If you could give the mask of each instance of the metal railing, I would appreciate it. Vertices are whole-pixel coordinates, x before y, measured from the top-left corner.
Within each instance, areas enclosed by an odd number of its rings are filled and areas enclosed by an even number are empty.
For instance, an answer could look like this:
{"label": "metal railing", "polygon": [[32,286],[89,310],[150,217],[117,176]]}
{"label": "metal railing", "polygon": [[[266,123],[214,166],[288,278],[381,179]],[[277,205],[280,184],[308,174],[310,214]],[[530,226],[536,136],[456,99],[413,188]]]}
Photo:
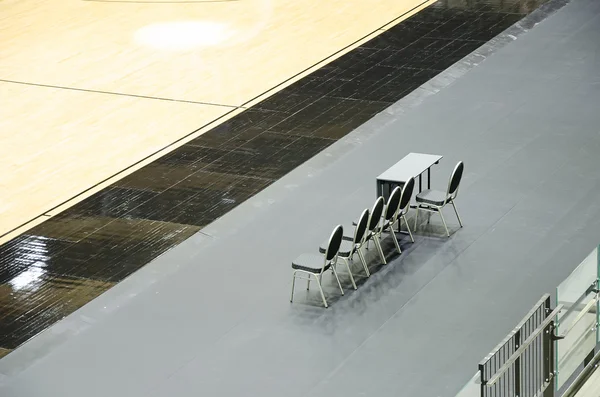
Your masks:
{"label": "metal railing", "polygon": [[565,390],[571,390],[572,383],[580,383],[582,373],[598,351],[598,337],[597,333],[598,323],[598,317],[597,312],[599,299],[597,279],[573,302],[563,301],[563,312],[557,322],[557,331],[560,335],[556,354],[556,383],[555,388],[559,395],[564,395]]}
{"label": "metal railing", "polygon": [[479,364],[481,397],[532,397],[537,396],[552,397],[554,393],[553,380],[554,375],[555,323],[555,318],[563,306],[551,309],[550,294],[545,294],[534,307],[502,342]]}

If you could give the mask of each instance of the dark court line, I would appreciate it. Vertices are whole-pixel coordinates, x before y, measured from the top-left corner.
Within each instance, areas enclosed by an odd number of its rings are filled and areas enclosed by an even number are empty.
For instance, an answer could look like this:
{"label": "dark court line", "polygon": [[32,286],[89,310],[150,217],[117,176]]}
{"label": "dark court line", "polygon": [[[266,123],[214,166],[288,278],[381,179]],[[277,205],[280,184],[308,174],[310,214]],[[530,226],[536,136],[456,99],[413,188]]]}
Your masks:
{"label": "dark court line", "polygon": [[231,108],[235,110],[239,106],[205,102],[185,100],[179,99],[159,97],[141,95],[97,90],[79,88],[63,86],[59,86],[46,84],[34,83],[19,81],[0,79],[0,82],[10,83],[24,85],[58,89],[100,94],[113,95],[137,98],[184,103]]}

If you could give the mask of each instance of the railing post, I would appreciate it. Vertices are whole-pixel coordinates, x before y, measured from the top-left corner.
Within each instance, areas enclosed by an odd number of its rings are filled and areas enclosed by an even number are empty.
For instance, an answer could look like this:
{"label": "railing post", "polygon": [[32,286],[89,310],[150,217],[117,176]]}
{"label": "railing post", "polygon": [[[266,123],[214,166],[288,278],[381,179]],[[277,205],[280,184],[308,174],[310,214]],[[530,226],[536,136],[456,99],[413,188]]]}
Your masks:
{"label": "railing post", "polygon": [[[521,397],[521,358],[519,355],[514,362],[514,389],[515,397]],[[518,350],[521,345],[521,331],[520,329],[514,334],[515,346],[515,351]]]}
{"label": "railing post", "polygon": [[485,374],[485,365],[481,364],[479,365],[480,379],[480,391],[481,389],[480,397],[486,397],[487,393],[486,394],[487,380]]}
{"label": "railing post", "polygon": [[545,397],[554,397],[555,385],[553,381],[553,373],[554,347],[556,342],[553,337],[554,329],[554,320],[545,328],[543,335],[543,359],[544,373],[543,371],[545,388],[543,395]]}
{"label": "railing post", "polygon": [[[555,323],[553,319],[545,329],[542,335],[543,341],[542,340],[543,352],[543,367],[544,369],[543,373],[545,389],[543,393],[544,397],[554,397],[555,392],[554,369],[555,349],[557,342],[554,337],[555,327]],[[546,312],[546,316],[549,316],[552,311],[550,298],[548,298],[545,303]]]}

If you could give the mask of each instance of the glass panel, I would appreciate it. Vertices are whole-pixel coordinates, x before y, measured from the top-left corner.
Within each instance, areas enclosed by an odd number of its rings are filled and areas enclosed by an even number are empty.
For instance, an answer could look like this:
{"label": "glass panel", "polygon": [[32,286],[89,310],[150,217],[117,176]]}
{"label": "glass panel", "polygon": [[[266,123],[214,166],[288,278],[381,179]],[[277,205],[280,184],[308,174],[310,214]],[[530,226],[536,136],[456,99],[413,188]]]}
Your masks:
{"label": "glass panel", "polygon": [[558,371],[556,388],[559,389],[579,367],[583,363],[584,359],[594,348],[598,339],[596,324],[598,320],[596,294],[592,292],[587,294],[588,289],[597,282],[599,269],[598,256],[598,247],[557,287],[556,295],[557,303],[564,306],[557,319],[558,325],[556,333],[566,337],[557,343],[556,367]]}

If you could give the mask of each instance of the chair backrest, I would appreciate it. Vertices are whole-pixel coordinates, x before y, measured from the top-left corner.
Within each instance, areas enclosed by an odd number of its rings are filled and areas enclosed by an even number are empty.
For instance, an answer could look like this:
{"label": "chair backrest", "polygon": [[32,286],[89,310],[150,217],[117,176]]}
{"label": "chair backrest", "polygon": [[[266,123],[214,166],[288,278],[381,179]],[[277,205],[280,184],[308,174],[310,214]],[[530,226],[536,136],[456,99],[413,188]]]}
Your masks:
{"label": "chair backrest", "polygon": [[377,230],[378,226],[379,226],[385,204],[384,198],[380,196],[376,201],[372,209],[368,227],[368,230],[371,231]]}
{"label": "chair backrest", "polygon": [[329,239],[329,241],[325,255],[326,263],[333,260],[337,256],[342,241],[343,235],[343,228],[341,225],[337,225],[333,231]]}
{"label": "chair backrest", "polygon": [[361,214],[357,223],[355,230],[353,243],[354,245],[359,244],[362,242],[365,235],[369,220],[369,213],[370,215],[369,209],[365,209]]}
{"label": "chair backrest", "polygon": [[457,192],[461,181],[464,169],[464,163],[460,160],[455,167],[451,175],[448,186],[447,196],[456,197]]}
{"label": "chair backrest", "polygon": [[390,221],[394,216],[398,210],[402,193],[402,189],[400,187],[396,187],[392,192],[388,200],[386,207],[384,218],[386,221]]}
{"label": "chair backrest", "polygon": [[405,184],[402,190],[401,200],[400,201],[399,208],[399,212],[403,212],[409,205],[413,194],[415,183],[415,182],[414,178],[410,178]]}

